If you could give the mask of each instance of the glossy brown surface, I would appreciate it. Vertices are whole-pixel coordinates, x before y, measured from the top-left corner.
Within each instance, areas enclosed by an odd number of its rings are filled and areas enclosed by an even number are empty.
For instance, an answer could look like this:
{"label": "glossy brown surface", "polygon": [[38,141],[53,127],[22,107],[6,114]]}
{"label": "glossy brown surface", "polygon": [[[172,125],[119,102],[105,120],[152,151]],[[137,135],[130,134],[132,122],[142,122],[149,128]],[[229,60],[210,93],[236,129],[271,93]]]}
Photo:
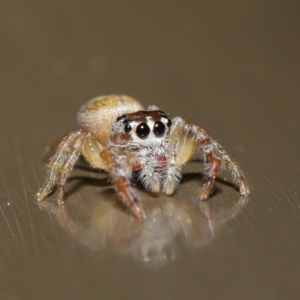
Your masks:
{"label": "glossy brown surface", "polygon": [[[5,1],[0,4],[0,127],[1,174],[0,181],[0,299],[298,299],[300,295],[300,183],[299,150],[300,40],[299,5],[292,1],[237,2],[233,1],[121,1],[73,1],[69,3],[58,1]],[[41,159],[45,147],[61,134],[76,128],[76,114],[80,106],[92,97],[113,93],[128,94],[140,100],[144,106],[154,103],[172,116],[181,115],[202,126],[240,163],[250,183],[251,193],[249,201],[239,197],[227,172],[219,175],[214,196],[207,202],[198,202],[199,185],[203,184],[201,166],[197,160],[187,165],[179,188],[173,197],[154,196],[140,189],[148,217],[144,223],[134,219],[120,203],[106,175],[87,169],[83,163],[71,174],[65,207],[56,207],[55,194],[39,204],[35,202],[34,195],[45,179],[45,165]]]}

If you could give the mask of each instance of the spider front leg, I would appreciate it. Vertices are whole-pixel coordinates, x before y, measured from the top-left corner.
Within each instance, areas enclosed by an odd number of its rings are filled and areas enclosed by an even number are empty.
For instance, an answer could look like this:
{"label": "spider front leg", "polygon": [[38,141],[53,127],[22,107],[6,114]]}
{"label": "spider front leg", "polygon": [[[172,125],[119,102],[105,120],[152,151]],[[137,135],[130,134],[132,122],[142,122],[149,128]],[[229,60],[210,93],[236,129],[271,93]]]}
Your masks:
{"label": "spider front leg", "polygon": [[[250,192],[244,176],[238,165],[234,162],[222,147],[206,133],[206,131],[199,126],[188,123],[180,117],[176,117],[172,121],[173,124],[171,130],[169,140],[168,151],[172,151],[175,162],[172,164],[172,155],[168,165],[168,175],[170,172],[170,168],[174,170],[188,161],[193,154],[195,152],[200,150],[203,154],[204,162],[206,166],[205,171],[206,181],[200,193],[200,199],[203,200],[207,199],[211,192],[217,175],[221,167],[223,167],[231,171],[234,179],[239,188],[241,195],[248,195]],[[176,175],[174,171],[172,177],[165,179],[165,185],[169,188],[171,192],[174,190]]]}
{"label": "spider front leg", "polygon": [[145,218],[145,214],[141,206],[139,197],[138,196],[131,185],[130,182],[131,167],[128,162],[125,161],[126,155],[123,156],[121,153],[113,154],[113,150],[109,147],[100,152],[100,155],[106,167],[106,169],[109,173],[115,185],[117,191],[119,191],[123,201],[125,205],[129,207],[135,216],[140,219]]}

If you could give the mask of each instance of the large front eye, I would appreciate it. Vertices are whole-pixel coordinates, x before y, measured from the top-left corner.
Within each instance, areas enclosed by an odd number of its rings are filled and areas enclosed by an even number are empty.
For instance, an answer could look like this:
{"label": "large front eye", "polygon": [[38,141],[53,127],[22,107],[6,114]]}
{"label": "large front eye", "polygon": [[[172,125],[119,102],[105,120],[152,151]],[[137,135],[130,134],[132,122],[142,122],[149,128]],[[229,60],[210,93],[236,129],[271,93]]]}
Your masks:
{"label": "large front eye", "polygon": [[156,136],[162,136],[164,134],[165,130],[165,125],[160,121],[156,121],[154,125],[153,131]]}
{"label": "large front eye", "polygon": [[142,123],[137,126],[136,133],[139,138],[143,139],[147,138],[150,132],[150,130],[149,126],[145,123]]}

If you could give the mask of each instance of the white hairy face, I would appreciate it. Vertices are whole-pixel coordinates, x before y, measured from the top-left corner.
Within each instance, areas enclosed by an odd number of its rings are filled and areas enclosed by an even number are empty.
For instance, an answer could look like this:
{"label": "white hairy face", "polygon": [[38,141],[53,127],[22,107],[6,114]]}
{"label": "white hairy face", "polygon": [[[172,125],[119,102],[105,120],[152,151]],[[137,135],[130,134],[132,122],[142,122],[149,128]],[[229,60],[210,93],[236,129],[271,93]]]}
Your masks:
{"label": "white hairy face", "polygon": [[119,117],[112,127],[111,136],[110,141],[111,139],[110,145],[115,146],[141,146],[147,147],[154,146],[160,144],[166,140],[169,134],[171,123],[166,114],[160,111],[141,111],[129,114]]}

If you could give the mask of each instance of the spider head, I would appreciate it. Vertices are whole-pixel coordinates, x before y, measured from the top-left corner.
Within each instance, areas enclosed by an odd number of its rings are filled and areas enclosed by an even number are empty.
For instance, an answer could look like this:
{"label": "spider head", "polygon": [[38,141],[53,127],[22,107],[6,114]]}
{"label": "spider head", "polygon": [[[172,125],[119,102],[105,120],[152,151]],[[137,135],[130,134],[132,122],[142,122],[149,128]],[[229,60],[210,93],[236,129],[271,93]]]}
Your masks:
{"label": "spider head", "polygon": [[170,129],[172,122],[164,112],[157,110],[153,111],[140,111],[133,113],[123,115],[117,118],[116,122],[113,124],[110,139],[114,144],[121,145],[125,145],[127,144],[132,145],[143,145],[148,146],[153,145],[157,143],[161,143],[169,134]]}

